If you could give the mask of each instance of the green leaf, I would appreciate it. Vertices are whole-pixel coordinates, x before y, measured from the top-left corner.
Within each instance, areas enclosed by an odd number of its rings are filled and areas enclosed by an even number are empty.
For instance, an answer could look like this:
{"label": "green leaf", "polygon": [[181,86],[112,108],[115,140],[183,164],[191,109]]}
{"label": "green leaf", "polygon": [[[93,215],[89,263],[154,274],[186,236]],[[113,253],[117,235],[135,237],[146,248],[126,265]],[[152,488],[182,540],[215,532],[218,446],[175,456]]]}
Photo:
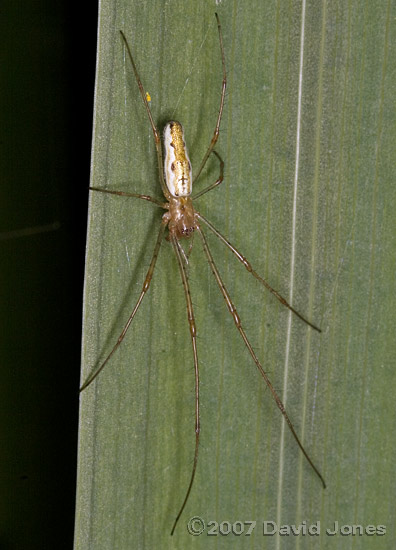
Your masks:
{"label": "green leaf", "polygon": [[[282,398],[299,436],[328,483],[325,491],[298,448],[236,330],[196,238],[188,267],[197,323],[201,381],[201,440],[195,485],[172,540],[169,532],[185,495],[191,472],[194,447],[194,371],[184,295],[174,254],[168,241],[163,243],[152,284],[120,348],[96,380],[81,395],[76,549],[208,547],[208,529],[199,537],[191,537],[186,528],[189,517],[200,516],[207,522],[258,522],[251,536],[238,536],[238,548],[311,547],[363,548],[387,548],[394,521],[395,438],[394,401],[395,252],[396,240],[394,168],[396,152],[395,126],[395,8],[390,1],[358,2],[256,2],[243,3],[214,2],[101,2],[91,186],[161,196],[153,136],[119,32],[122,28],[128,39],[145,89],[151,94],[151,114],[161,130],[167,119],[183,122],[193,167],[198,167],[213,134],[221,92],[221,62],[214,11],[218,11],[222,26],[228,78],[227,97],[217,149],[225,161],[225,183],[196,201],[196,206],[251,262],[254,268],[324,332],[316,334],[279,304],[212,235],[207,235],[214,258],[260,360]],[[116,341],[138,297],[150,260],[163,211],[140,200],[91,192],[84,313],[83,380],[104,360]],[[320,522],[321,536],[262,537],[264,520],[283,525]],[[336,520],[340,525],[386,525],[387,536],[328,536]],[[214,182],[218,173],[216,158],[210,158],[197,189]],[[237,535],[215,536],[217,548],[230,545]]]}

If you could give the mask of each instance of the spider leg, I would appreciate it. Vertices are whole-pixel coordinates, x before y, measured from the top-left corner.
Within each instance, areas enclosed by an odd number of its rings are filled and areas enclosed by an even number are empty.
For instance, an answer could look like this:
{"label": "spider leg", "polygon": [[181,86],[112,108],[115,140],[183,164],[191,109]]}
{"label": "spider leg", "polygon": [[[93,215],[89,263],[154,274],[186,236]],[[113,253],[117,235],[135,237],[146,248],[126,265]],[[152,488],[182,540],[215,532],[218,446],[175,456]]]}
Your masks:
{"label": "spider leg", "polygon": [[196,343],[197,334],[191,297],[186,267],[175,237],[171,235],[170,241],[171,240],[177,259],[184,289],[192,344],[194,360],[195,382],[195,447],[192,471],[190,480],[184,500],[175,520],[170,534],[173,535],[179,519],[184,509],[190,495],[193,484],[197,466],[199,444],[200,428],[199,397],[199,373],[197,347],[197,341]]}
{"label": "spider leg", "polygon": [[168,224],[167,220],[162,220],[156,243],[153,253],[149,268],[144,281],[142,290],[134,308],[127,321],[112,350],[100,366],[90,375],[80,388],[80,392],[87,388],[99,374],[103,369],[122,342],[131,323],[136,314],[139,307],[143,299],[149,288],[159,251],[162,241],[166,225]]}
{"label": "spider leg", "polygon": [[186,266],[188,265],[188,259],[190,251],[189,253],[189,250],[187,254],[186,254],[182,246],[179,241],[180,240],[175,239],[175,243],[184,261]]}
{"label": "spider leg", "polygon": [[310,465],[320,479],[324,488],[326,488],[325,482],[321,474],[312,461],[302,444],[295,431],[294,427],[289,418],[284,405],[260,363],[250,343],[242,326],[240,318],[227,290],[223,282],[215,264],[206,239],[198,224],[196,229],[202,240],[203,248],[213,274],[225,301],[228,309],[234,320],[236,326],[252,358],[270,391],[290,430],[296,442]]}
{"label": "spider leg", "polygon": [[90,186],[89,189],[91,190],[98,191],[104,193],[112,194],[120,196],[131,197],[142,199],[153,203],[162,208],[167,209],[167,206],[164,206],[168,203],[163,203],[163,202],[153,197],[147,195],[131,193],[127,192],[110,190],[94,187]]}
{"label": "spider leg", "polygon": [[205,223],[212,232],[227,246],[248,271],[284,305],[305,323],[321,334],[322,330],[309,321],[295,309],[264,279],[254,271],[250,263],[216,228],[205,218],[200,214],[197,211],[196,214],[201,221]]}
{"label": "spider leg", "polygon": [[192,200],[194,200],[221,184],[224,178],[223,179],[224,166],[224,162],[220,156],[217,152],[213,150],[212,153],[216,155],[219,160],[220,164],[220,173],[218,178],[215,182],[204,189],[192,197]]}
{"label": "spider leg", "polygon": [[160,134],[153,120],[145,92],[136,67],[129,45],[123,32],[120,29],[120,33],[127,50],[128,56],[131,62],[133,70],[139,89],[142,98],[144,103],[145,107],[152,129],[154,137],[156,149],[159,172],[159,176],[161,187],[165,197],[169,199],[170,198],[170,194],[164,180],[163,165],[162,150],[161,139]]}
{"label": "spider leg", "polygon": [[186,255],[187,259],[187,263],[193,248],[194,240],[194,234],[193,232],[190,238],[190,242],[188,250]]}
{"label": "spider leg", "polygon": [[221,28],[219,18],[216,12],[216,17],[219,35],[220,48],[222,61],[223,78],[222,83],[222,88],[219,111],[214,133],[209,146],[205,155],[202,161],[198,171],[193,180],[193,184],[197,181],[206,163],[208,158],[212,151],[218,139],[221,119],[224,105],[226,88],[227,82],[225,64],[225,59],[223,43]]}

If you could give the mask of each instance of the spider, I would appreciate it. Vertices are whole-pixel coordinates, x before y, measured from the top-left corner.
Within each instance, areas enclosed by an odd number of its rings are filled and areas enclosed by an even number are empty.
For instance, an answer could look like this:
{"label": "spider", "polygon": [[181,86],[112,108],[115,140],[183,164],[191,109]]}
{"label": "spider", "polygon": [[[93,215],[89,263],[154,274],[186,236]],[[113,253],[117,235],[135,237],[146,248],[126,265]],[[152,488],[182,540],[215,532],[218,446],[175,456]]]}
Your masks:
{"label": "spider", "polygon": [[[150,98],[143,88],[129,45],[123,32],[119,31],[127,51],[152,130],[155,142],[159,173],[159,180],[166,203],[147,195],[90,187],[91,190],[121,196],[138,198],[152,203],[166,211],[163,215],[151,260],[139,297],[117,341],[103,363],[86,379],[79,391],[86,389],[100,373],[121,344],[150,286],[160,248],[167,228],[166,240],[171,243],[176,257],[184,290],[192,347],[195,378],[195,449],[191,475],[185,496],[173,524],[171,535],[173,534],[191,493],[197,467],[200,433],[199,369],[197,343],[197,332],[187,270],[188,257],[179,241],[189,239],[196,233],[200,238],[205,256],[237,329],[247,348],[249,353],[283,416],[294,438],[308,462],[321,481],[324,488],[326,487],[324,479],[304,448],[292,424],[280,398],[258,359],[248,339],[239,315],[225,286],[215,263],[203,230],[204,225],[229,249],[251,274],[285,306],[305,323],[318,332],[322,331],[297,311],[265,280],[253,269],[249,261],[201,214],[194,208],[193,201],[223,183],[224,162],[214,148],[218,139],[225,98],[227,81],[222,33],[219,17],[215,14],[218,31],[223,75],[219,109],[215,129],[210,143],[197,172],[194,177],[184,138],[184,129],[178,121],[170,121],[164,126],[163,138],[164,160],[162,150],[161,137],[152,117],[148,102]],[[219,161],[219,175],[216,181],[193,196],[192,189],[212,153]]]}

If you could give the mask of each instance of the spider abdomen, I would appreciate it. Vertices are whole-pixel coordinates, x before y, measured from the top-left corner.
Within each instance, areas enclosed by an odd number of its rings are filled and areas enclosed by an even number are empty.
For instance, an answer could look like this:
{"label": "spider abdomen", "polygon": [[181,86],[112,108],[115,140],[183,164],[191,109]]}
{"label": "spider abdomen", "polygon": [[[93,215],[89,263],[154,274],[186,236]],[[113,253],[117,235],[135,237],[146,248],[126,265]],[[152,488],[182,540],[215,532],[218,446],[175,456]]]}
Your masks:
{"label": "spider abdomen", "polygon": [[184,139],[184,131],[182,125],[176,121],[171,121],[164,127],[164,146],[165,154],[164,167],[166,186],[173,197],[187,197],[191,194],[192,188],[192,174],[191,165]]}

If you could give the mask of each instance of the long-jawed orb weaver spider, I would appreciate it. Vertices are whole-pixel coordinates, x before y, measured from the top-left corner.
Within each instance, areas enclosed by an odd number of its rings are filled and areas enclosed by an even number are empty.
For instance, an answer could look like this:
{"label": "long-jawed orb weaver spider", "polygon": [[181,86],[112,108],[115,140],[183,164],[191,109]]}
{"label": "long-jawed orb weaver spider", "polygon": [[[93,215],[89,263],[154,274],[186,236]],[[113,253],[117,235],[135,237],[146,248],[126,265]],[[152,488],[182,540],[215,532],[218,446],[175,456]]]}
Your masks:
{"label": "long-jawed orb weaver spider", "polygon": [[[185,143],[183,127],[178,121],[171,121],[166,124],[163,135],[165,156],[164,162],[160,134],[153,120],[148,103],[148,96],[144,90],[130,49],[124,33],[120,32],[128,54],[139,89],[151,126],[155,141],[159,173],[159,179],[166,203],[147,195],[102,189],[94,187],[89,189],[115,195],[138,198],[152,203],[167,211],[163,215],[152,257],[139,297],[116,343],[104,361],[87,379],[79,391],[86,389],[101,372],[122,342],[149,288],[162,241],[167,227],[168,231],[166,238],[171,244],[175,253],[184,290],[192,345],[195,377],[195,450],[190,481],[183,501],[175,520],[171,531],[172,535],[187,503],[193,484],[197,466],[200,432],[199,370],[197,344],[197,332],[186,264],[189,260],[179,240],[190,238],[196,232],[202,243],[204,253],[236,327],[299,447],[325,488],[325,481],[306,451],[297,435],[281,400],[258,359],[247,337],[236,309],[224,284],[214,261],[201,225],[205,226],[220,239],[253,276],[285,306],[305,323],[318,332],[322,331],[297,311],[253,269],[248,260],[203,216],[193,207],[193,200],[201,196],[221,184],[223,180],[224,162],[214,148],[218,139],[227,83],[223,42],[219,17],[215,13],[218,29],[223,77],[219,111],[213,136],[196,175],[192,177],[192,169]],[[218,179],[213,183],[195,195],[191,196],[193,184],[197,181],[209,157],[212,153],[218,158],[220,170]]]}

